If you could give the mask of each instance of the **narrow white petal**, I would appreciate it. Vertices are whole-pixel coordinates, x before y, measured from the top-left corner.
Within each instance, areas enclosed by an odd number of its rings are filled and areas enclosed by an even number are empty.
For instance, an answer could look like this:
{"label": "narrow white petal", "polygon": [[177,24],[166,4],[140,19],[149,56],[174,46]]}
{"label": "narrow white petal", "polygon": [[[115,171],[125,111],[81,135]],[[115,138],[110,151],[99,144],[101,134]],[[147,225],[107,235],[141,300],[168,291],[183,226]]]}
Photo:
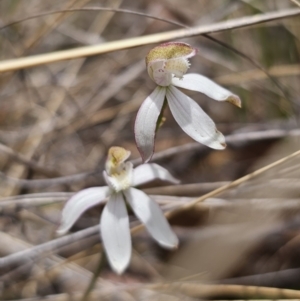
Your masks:
{"label": "narrow white petal", "polygon": [[167,91],[166,95],[170,109],[175,119],[182,129],[191,137],[195,140],[214,149],[223,149],[226,147],[224,135],[218,131],[215,124],[211,118],[204,112],[196,102],[183,93],[173,86],[170,86]]}
{"label": "narrow white petal", "polygon": [[138,112],[136,117],[134,130],[135,132],[135,138],[138,149],[141,155],[143,160],[146,162],[150,160],[153,154],[154,150],[155,135],[156,129],[156,124],[163,105],[164,100],[166,93],[166,88],[162,87],[157,87],[146,99],[141,106]]}
{"label": "narrow white petal", "polygon": [[157,164],[153,163],[149,164],[144,164],[140,165],[133,170],[133,182],[132,186],[136,186],[141,185],[154,180],[159,179],[164,181],[168,181],[177,185],[180,181],[173,177],[169,172],[169,171]]}
{"label": "narrow white petal", "polygon": [[176,248],[178,245],[178,239],[172,230],[169,224],[160,208],[157,203],[156,203],[143,192],[135,188],[131,188],[124,192],[126,199],[130,205],[135,214],[145,225],[147,229],[152,236],[158,243],[164,247],[169,248]]}
{"label": "narrow white petal", "polygon": [[109,191],[109,188],[105,186],[106,187],[94,187],[85,189],[79,192],[70,198],[65,205],[63,209],[62,214],[61,224],[57,232],[59,234],[63,234],[67,232],[84,212],[90,208],[105,201]]}
{"label": "narrow white petal", "polygon": [[100,225],[102,239],[108,260],[112,268],[116,273],[120,274],[126,269],[129,264],[131,256],[131,239],[129,225],[129,221],[127,212],[123,197],[121,193],[117,193],[112,195],[104,209],[101,216]]}
{"label": "narrow white petal", "polygon": [[199,74],[186,74],[182,79],[174,78],[172,80],[172,84],[178,87],[200,92],[215,100],[220,101],[227,101],[241,108],[241,101],[239,97],[228,90],[220,86],[208,78]]}

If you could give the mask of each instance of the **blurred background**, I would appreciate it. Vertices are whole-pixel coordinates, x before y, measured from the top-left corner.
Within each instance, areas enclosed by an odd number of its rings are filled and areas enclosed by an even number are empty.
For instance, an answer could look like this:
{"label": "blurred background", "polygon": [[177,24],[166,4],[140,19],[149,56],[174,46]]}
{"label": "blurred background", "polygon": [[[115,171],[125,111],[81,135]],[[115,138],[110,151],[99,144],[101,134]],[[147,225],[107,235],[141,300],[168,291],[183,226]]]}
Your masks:
{"label": "blurred background", "polygon": [[[130,150],[135,163],[141,163],[134,141],[133,125],[138,108],[155,87],[146,70],[144,58],[155,44],[90,57],[59,62],[0,74],[0,253],[3,264],[8,256],[55,240],[64,202],[75,192],[84,188],[104,185],[102,174],[107,151],[112,145],[121,146]],[[180,240],[179,249],[173,252],[162,250],[145,231],[133,236],[134,252],[130,266],[124,275],[117,277],[104,262],[88,298],[102,300],[198,300],[202,298],[280,298],[282,293],[278,288],[300,289],[300,212],[299,158],[295,157],[257,177],[245,181],[237,187],[208,198],[191,209],[179,211],[170,221]],[[216,151],[196,143],[181,130],[167,108],[166,120],[156,136],[156,153],[152,160],[167,168],[182,184],[175,187],[159,182],[142,187],[166,210],[175,204],[178,208],[190,201],[290,154],[299,149],[300,77],[300,18],[297,16],[213,34],[214,41],[202,35],[179,40],[199,49],[198,55],[191,59],[189,72],[202,73],[241,97],[242,109],[227,103],[216,102],[199,93],[184,91],[201,105],[217,124],[219,130],[226,135],[228,147],[223,151]],[[43,13],[83,7],[99,7],[122,8],[145,13],[193,27],[258,14],[299,8],[294,1],[284,0],[184,0],[137,1],[121,0],[94,1],[88,0],[41,1],[37,0],[0,0],[0,62],[15,58],[97,44],[178,29],[176,25],[142,16],[105,11],[88,11],[64,12],[40,16],[4,27],[12,22]],[[74,234],[98,224],[102,207],[96,207],[88,211],[71,230],[71,238],[64,246],[55,244],[35,257],[5,265],[0,265],[0,300],[42,300],[47,296],[53,300],[79,300],[93,279],[102,251],[97,233],[86,237],[74,238]],[[258,290],[260,286],[277,288],[268,293]],[[248,294],[247,286],[257,286],[257,291]],[[132,226],[138,221],[131,215]],[[233,284],[243,286],[231,290]]]}

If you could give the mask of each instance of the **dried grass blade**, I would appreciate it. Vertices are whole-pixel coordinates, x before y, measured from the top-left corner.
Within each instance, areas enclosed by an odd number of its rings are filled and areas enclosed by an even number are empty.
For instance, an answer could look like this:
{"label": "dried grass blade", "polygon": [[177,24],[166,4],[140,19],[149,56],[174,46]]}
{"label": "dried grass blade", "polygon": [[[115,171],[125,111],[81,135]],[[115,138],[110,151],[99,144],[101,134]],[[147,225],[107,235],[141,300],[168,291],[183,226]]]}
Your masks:
{"label": "dried grass blade", "polygon": [[108,42],[103,44],[89,46],[43,54],[9,60],[0,62],[0,72],[4,72],[26,68],[66,60],[89,56],[101,54],[123,49],[131,48],[154,43],[158,43],[176,39],[189,37],[239,28],[279,19],[296,16],[300,14],[300,9],[289,9],[280,11],[262,14],[235,19],[207,25],[203,25],[187,29],[182,29],[138,37],[117,41]]}

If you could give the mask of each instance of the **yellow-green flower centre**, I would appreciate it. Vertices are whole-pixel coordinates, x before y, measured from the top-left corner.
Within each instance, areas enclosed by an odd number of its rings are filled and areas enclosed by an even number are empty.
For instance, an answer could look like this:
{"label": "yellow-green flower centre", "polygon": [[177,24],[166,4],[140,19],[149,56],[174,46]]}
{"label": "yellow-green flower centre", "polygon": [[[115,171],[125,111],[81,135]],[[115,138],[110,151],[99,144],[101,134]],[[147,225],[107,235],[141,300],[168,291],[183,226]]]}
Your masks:
{"label": "yellow-green flower centre", "polygon": [[115,192],[119,192],[119,191],[128,189],[132,183],[132,178],[133,166],[131,162],[125,162],[128,158],[130,156],[130,152],[125,149],[121,147],[112,147],[109,149],[108,156],[106,161],[105,170],[105,175],[107,183]]}

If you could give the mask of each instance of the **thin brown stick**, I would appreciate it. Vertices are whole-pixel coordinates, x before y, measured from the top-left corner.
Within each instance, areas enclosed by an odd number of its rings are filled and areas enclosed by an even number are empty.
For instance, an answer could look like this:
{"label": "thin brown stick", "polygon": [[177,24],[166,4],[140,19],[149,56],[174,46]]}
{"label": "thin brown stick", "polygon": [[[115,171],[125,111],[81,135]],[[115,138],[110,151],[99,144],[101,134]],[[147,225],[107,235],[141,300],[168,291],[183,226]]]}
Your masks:
{"label": "thin brown stick", "polygon": [[29,261],[34,260],[42,256],[46,256],[54,250],[56,250],[64,246],[79,240],[84,239],[95,234],[99,231],[99,225],[98,225],[82,230],[72,234],[49,241],[40,245],[29,248],[9,255],[0,259],[0,269],[11,266],[17,264],[21,264]]}
{"label": "thin brown stick", "polygon": [[[219,280],[218,282],[222,284],[228,284],[249,285],[258,285],[262,286],[283,287],[296,287],[298,283],[298,280],[300,276],[300,268],[289,268],[291,269],[286,269],[264,273],[257,274],[245,276],[230,278]],[[299,236],[295,238],[299,239]]]}
{"label": "thin brown stick", "polygon": [[298,6],[299,8],[300,6],[300,2],[299,2],[296,0],[291,0],[291,2],[292,2]]}
{"label": "thin brown stick", "polygon": [[[300,135],[300,130],[298,129],[285,130],[279,129],[273,129],[271,130],[262,131],[243,133],[236,133],[226,136],[226,143],[230,146],[244,145],[251,142],[256,141],[270,140],[274,139],[278,139],[286,137],[291,136],[291,137]],[[155,161],[170,157],[183,152],[195,150],[204,150],[205,146],[195,142],[191,142],[183,145],[172,147],[162,151],[155,153],[152,158],[152,161]],[[142,163],[141,157],[131,161],[136,165]]]}
{"label": "thin brown stick", "polygon": [[30,160],[23,155],[16,152],[12,149],[3,144],[0,143],[0,152],[4,153],[12,159],[16,161],[25,165],[35,171],[46,176],[52,177],[56,177],[61,175],[58,171],[47,168],[31,160]]}
{"label": "thin brown stick", "polygon": [[[20,187],[33,188],[41,188],[50,186],[55,185],[59,185],[78,182],[85,180],[89,177],[98,175],[102,173],[102,169],[97,169],[72,175],[48,179],[39,179],[33,180],[13,178],[8,176],[2,172],[0,172],[0,177]],[[239,133],[226,136],[226,141],[230,147],[230,145],[249,143],[253,141],[257,141],[275,139],[283,138],[289,136],[300,136],[300,129],[285,130],[275,129],[273,130],[261,131],[255,132],[243,133]],[[206,147],[198,143],[189,143],[179,146],[173,147],[163,151],[155,153],[151,161],[155,161],[170,157],[179,153],[180,153],[197,149],[198,150]],[[142,159],[138,158],[136,159],[130,161],[135,165],[142,163]]]}
{"label": "thin brown stick", "polygon": [[183,294],[187,296],[198,298],[212,298],[220,296],[225,297],[232,297],[246,299],[251,299],[260,296],[262,300],[266,298],[273,299],[285,298],[284,299],[300,298],[300,292],[296,290],[254,286],[232,285],[208,284],[191,283],[187,283],[177,282],[178,283],[163,284],[159,284],[149,285],[148,287],[153,289],[166,291],[170,291],[179,293]]}
{"label": "thin brown stick", "polygon": [[[44,136],[39,127],[39,123],[43,120],[45,128],[51,128],[52,116],[61,106],[65,99],[65,93],[62,91],[54,91],[51,95],[49,100],[47,101],[46,108],[51,113],[45,120],[43,116],[37,116],[35,124],[32,130],[29,135],[23,143],[19,146],[20,152],[30,160],[33,156],[37,148],[41,143]],[[37,29],[36,33],[30,37],[25,43],[25,51],[22,51],[23,55],[30,49],[36,46],[40,41],[40,39],[49,33],[57,26],[61,23],[66,16],[66,13],[60,15],[55,17],[52,21]],[[25,174],[26,170],[24,165],[18,165],[12,164],[9,168],[6,174],[14,178],[20,178]],[[0,185],[0,195],[11,195],[17,193],[17,188],[12,185],[8,186],[4,186]],[[77,2],[77,5],[85,5],[89,0],[68,0],[65,6],[66,9],[73,7]],[[68,69],[69,74],[73,73],[74,76],[74,70]]]}
{"label": "thin brown stick", "polygon": [[1,27],[0,26],[0,30],[2,30],[11,26],[33,19],[51,15],[56,14],[71,12],[81,12],[88,11],[86,12],[95,11],[105,11],[119,13],[133,14],[134,15],[145,17],[165,22],[178,26],[182,27],[186,27],[185,25],[179,22],[162,18],[142,12],[134,11],[128,9],[112,8],[104,7],[98,6],[100,7],[86,7],[69,9],[57,10],[50,11],[44,12],[34,15],[8,23]]}
{"label": "thin brown stick", "polygon": [[177,39],[217,32],[244,27],[261,23],[300,15],[300,9],[288,9],[277,12],[272,12],[225,21],[213,24],[199,26],[188,29],[180,29],[167,32],[153,34],[140,37],[136,37],[119,41],[113,41],[98,45],[87,46],[74,49],[66,50],[20,58],[3,61],[0,65],[0,72],[4,72],[37,66],[54,62],[101,54],[124,49],[135,47]]}
{"label": "thin brown stick", "polygon": [[[99,7],[82,7],[84,8],[79,8],[59,10],[47,12],[45,12],[12,22],[0,28],[0,30],[19,23],[36,18],[59,13],[73,12],[92,11],[111,11],[117,13],[124,13],[136,15],[157,20],[174,25],[185,28],[191,28],[186,25],[176,21],[158,17],[146,13],[124,9],[115,8]],[[220,41],[212,37],[207,34],[203,34],[204,37],[220,45],[229,49],[238,55],[247,60],[252,64],[262,71],[281,91],[287,100],[288,98],[285,92],[281,87],[277,81],[262,67],[254,60],[247,55],[235,48],[222,41]]]}
{"label": "thin brown stick", "polygon": [[[300,149],[290,155],[285,157],[270,164],[251,173],[234,181],[230,183],[220,187],[210,192],[183,205],[165,213],[165,215],[168,219],[180,212],[184,210],[192,209],[196,205],[201,202],[205,200],[216,196],[224,192],[229,189],[233,188],[262,174],[271,169],[299,156],[300,154]],[[138,233],[145,228],[142,224],[131,229],[131,233],[134,234]]]}
{"label": "thin brown stick", "polygon": [[47,179],[42,179],[32,180],[22,179],[10,177],[0,171],[0,177],[1,177],[11,183],[18,187],[34,188],[49,187],[55,185],[59,185],[76,182],[79,182],[88,178],[88,177],[98,175],[102,173],[104,171],[99,169],[99,170],[90,171],[77,174],[73,175]]}
{"label": "thin brown stick", "polygon": [[[219,76],[214,78],[214,80],[220,84],[231,85],[239,85],[243,83],[247,83],[253,81],[258,81],[263,80],[267,78],[267,75],[263,72],[261,70],[253,69],[254,70],[249,70],[232,74],[225,75]],[[282,65],[271,67],[271,68],[267,70],[269,74],[270,75],[276,77],[295,76],[300,74],[300,64],[289,64],[287,65]]]}
{"label": "thin brown stick", "polygon": [[200,202],[204,201],[206,199],[217,195],[227,190],[235,187],[257,176],[262,174],[267,171],[273,168],[299,156],[300,154],[300,150],[298,150],[290,155],[285,157],[270,164],[251,173],[234,181],[215,190],[198,198],[191,202],[183,206],[180,210],[183,209],[187,209],[191,208]]}

